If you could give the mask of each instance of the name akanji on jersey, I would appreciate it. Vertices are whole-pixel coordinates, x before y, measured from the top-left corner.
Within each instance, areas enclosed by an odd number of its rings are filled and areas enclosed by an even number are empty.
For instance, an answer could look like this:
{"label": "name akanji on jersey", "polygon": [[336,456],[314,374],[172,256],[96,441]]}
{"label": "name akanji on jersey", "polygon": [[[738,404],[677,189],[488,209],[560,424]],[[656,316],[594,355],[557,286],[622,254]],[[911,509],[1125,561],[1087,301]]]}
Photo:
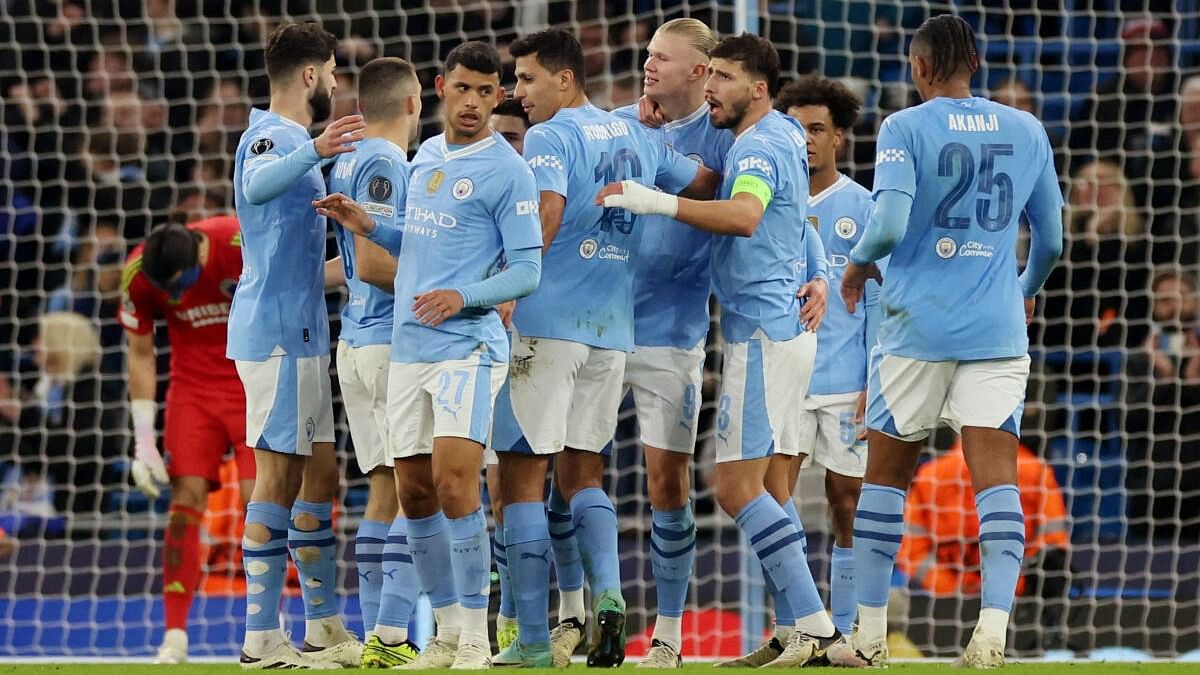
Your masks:
{"label": "name akanji on jersey", "polygon": [[179,396],[219,396],[223,393],[242,398],[242,387],[233,362],[226,358],[227,328],[230,306],[242,267],[241,245],[238,220],[231,216],[218,216],[189,224],[188,228],[206,235],[208,242],[207,259],[195,284],[176,300],[152,284],[142,269],[143,246],[139,244],[130,254],[122,279],[122,299],[118,320],[133,334],[145,335],[153,333],[155,319],[166,320],[171,347],[169,400]]}

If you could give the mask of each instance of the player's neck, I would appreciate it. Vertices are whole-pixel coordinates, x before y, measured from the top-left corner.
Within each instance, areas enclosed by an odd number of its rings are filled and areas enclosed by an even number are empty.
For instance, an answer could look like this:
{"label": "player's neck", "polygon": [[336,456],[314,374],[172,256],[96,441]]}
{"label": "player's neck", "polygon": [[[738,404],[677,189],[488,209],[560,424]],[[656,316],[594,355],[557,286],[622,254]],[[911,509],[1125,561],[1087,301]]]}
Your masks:
{"label": "player's neck", "polygon": [[560,109],[571,108],[580,108],[589,104],[589,100],[585,92],[581,88],[564,94],[561,104]]}
{"label": "player's neck", "polygon": [[204,268],[207,264],[209,258],[210,246],[210,240],[207,234],[200,232],[200,240],[197,251],[197,260],[200,267]]}
{"label": "player's neck", "polygon": [[836,165],[832,165],[810,175],[810,196],[814,196],[819,194],[837,182],[839,175]]}
{"label": "player's neck", "polygon": [[770,99],[765,98],[758,101],[753,102],[739,124],[733,130],[735,138],[754,125],[768,114],[772,110]]}
{"label": "player's neck", "polygon": [[297,123],[301,126],[307,128],[312,124],[311,111],[307,99],[302,96],[297,96],[293,92],[284,90],[272,91],[269,107],[269,111]]}
{"label": "player's neck", "polygon": [[665,122],[673,122],[687,117],[701,107],[705,99],[703,88],[697,88],[692,91],[684,92],[684,95],[676,97],[666,97],[661,100],[655,100],[663,114]]}
{"label": "player's neck", "polygon": [[966,99],[973,96],[969,82],[959,81],[948,81],[941,84],[931,86],[926,100],[931,100],[935,98]]}
{"label": "player's neck", "polygon": [[387,122],[367,123],[363,131],[364,138],[381,138],[394,144],[407,153],[409,140],[411,138],[410,117],[401,117]]}

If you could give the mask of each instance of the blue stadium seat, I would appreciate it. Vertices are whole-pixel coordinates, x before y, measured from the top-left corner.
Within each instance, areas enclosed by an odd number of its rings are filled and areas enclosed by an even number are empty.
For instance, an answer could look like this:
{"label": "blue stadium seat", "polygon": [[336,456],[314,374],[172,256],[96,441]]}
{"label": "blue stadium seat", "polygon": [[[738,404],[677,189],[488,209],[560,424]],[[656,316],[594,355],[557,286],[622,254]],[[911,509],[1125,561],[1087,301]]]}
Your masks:
{"label": "blue stadium seat", "polygon": [[[1125,510],[1126,495],[1124,485],[1125,461],[1118,416],[1120,407],[1119,384],[1124,365],[1124,354],[1120,349],[1076,352],[1059,351],[1035,354],[1044,364],[1062,372],[1070,372],[1070,366],[1091,365],[1103,368],[1106,375],[1094,392],[1062,391],[1056,397],[1056,404],[1064,410],[1066,418],[1062,434],[1050,439],[1048,459],[1062,488],[1070,519],[1073,539],[1084,541],[1121,539],[1126,531]],[[1087,430],[1082,426],[1086,415],[1098,421]]]}

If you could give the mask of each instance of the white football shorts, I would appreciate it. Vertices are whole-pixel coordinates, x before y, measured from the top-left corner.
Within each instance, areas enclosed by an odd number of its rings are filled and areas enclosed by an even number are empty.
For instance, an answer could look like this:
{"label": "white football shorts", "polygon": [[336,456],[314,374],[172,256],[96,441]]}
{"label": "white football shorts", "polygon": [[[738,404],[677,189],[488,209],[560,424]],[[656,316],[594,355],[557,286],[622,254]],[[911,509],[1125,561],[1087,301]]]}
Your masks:
{"label": "white football shorts", "polygon": [[867,453],[867,441],[856,439],[861,428],[854,421],[859,392],[828,395],[810,395],[804,400],[799,427],[799,453],[808,455],[803,466],[807,467],[813,460],[832,473],[855,478],[862,478],[865,473]]}
{"label": "white football shorts", "polygon": [[722,378],[722,391],[717,403],[716,462],[725,462],[764,458],[776,452],[796,456],[799,446],[799,414],[811,379],[817,344],[816,333],[805,332],[789,340],[775,343],[759,331],[748,342],[726,342]]}
{"label": "white football shorts", "polygon": [[273,355],[262,361],[234,361],[246,396],[246,440],[249,447],[287,454],[311,456],[313,443],[334,442],[334,432],[331,383],[329,375],[329,355],[296,358],[287,354]]}
{"label": "white football shorts", "polygon": [[[512,409],[530,451],[536,454],[556,454],[566,447],[592,452],[602,452],[613,438],[622,394],[622,383],[627,354],[621,351],[596,348],[582,343],[556,339],[519,336],[514,332],[512,346],[512,364],[509,382]],[[497,446],[496,451],[510,451]]]}
{"label": "white football shorts", "polygon": [[365,474],[388,463],[389,436],[387,414],[388,379],[390,365],[390,345],[386,344],[353,347],[344,341],[339,341],[337,353],[337,372],[350,432],[359,469]]}
{"label": "white football shorts", "polygon": [[1029,355],[1007,359],[931,362],[880,353],[878,346],[872,352],[869,379],[868,427],[903,441],[924,440],[942,421],[958,432],[965,426],[999,429],[1019,435],[1030,365]]}
{"label": "white football shorts", "polygon": [[689,349],[662,346],[638,347],[627,357],[623,383],[633,394],[642,445],[688,454],[694,453],[700,407],[705,351],[702,343]]}
{"label": "white football shorts", "polygon": [[391,363],[388,381],[387,417],[389,425],[390,458],[397,459],[432,453],[434,437],[466,438],[485,445],[492,424],[494,399],[507,376],[508,363],[493,361],[485,348],[479,348],[465,359],[428,363]]}

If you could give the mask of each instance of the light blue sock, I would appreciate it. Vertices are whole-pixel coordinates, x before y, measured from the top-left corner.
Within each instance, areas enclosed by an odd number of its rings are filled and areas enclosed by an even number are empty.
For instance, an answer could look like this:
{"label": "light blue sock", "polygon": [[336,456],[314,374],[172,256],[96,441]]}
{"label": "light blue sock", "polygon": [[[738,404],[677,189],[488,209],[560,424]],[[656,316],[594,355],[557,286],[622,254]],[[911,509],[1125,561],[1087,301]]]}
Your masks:
{"label": "light blue sock", "polygon": [[515,618],[515,607],[512,595],[511,581],[508,567],[507,554],[504,535],[505,531],[503,524],[498,524],[493,535],[493,547],[500,587],[499,615],[509,618]]}
{"label": "light blue sock", "polygon": [[804,537],[798,532],[784,509],[765,491],[745,506],[735,519],[738,525],[748,538],[766,573],[785,596],[795,618],[799,619],[825,610],[814,582],[803,551]]}
{"label": "light blue sock", "polygon": [[[306,620],[310,621],[335,616],[338,611],[336,598],[337,576],[336,562],[337,548],[332,526],[332,503],[316,503],[297,499],[291,511],[291,525],[288,531],[288,544],[299,573]],[[318,520],[318,527],[313,530],[301,530],[296,525],[296,519],[304,513]],[[311,552],[304,549],[316,549]]]}
{"label": "light blue sock", "polygon": [[553,553],[556,580],[560,591],[573,591],[582,589],[584,582],[584,572],[570,506],[563,498],[556,487],[552,485],[547,515]]}
{"label": "light blue sock", "polygon": [[377,624],[398,628],[407,628],[421,587],[421,583],[410,552],[407,533],[408,529],[408,519],[401,516],[393,520],[387,536],[387,542],[383,550],[383,580],[380,605]]}
{"label": "light blue sock", "polygon": [[520,643],[528,645],[549,643],[549,577],[551,554],[550,534],[544,504],[540,502],[520,502],[506,505],[504,509],[504,536],[516,615],[518,622]]}
{"label": "light blue sock", "polygon": [[442,510],[430,516],[417,519],[408,519],[408,540],[411,556],[420,581],[421,590],[429,597],[431,606],[436,609],[450,606],[458,602],[459,598],[455,576],[452,572],[450,535],[447,529],[447,520]]}
{"label": "light blue sock", "polygon": [[777,626],[783,626],[792,627],[795,623],[795,616],[787,599],[785,594],[781,592],[772,579],[771,575],[763,567],[763,576],[767,592],[771,596],[774,608],[775,622]]}
{"label": "light blue sock", "polygon": [[850,635],[853,631],[853,627],[857,612],[855,593],[854,552],[852,547],[843,548],[833,544],[830,571],[830,603],[833,621],[838,630],[845,635]]}
{"label": "light blue sock", "polygon": [[991,487],[976,495],[976,504],[980,525],[979,536],[982,578],[981,607],[997,609],[1007,612],[1011,611],[1025,548],[1025,524],[1018,488],[1011,484]]}
{"label": "light blue sock", "polygon": [[359,597],[365,631],[369,633],[373,630],[379,610],[383,581],[383,554],[388,534],[389,524],[385,522],[366,520],[360,521],[355,543],[355,558],[359,582]]}
{"label": "light blue sock", "polygon": [[854,524],[853,543],[856,592],[858,604],[869,607],[886,607],[896,555],[902,541],[905,491],[892,487],[863,483]]}
{"label": "light blue sock", "polygon": [[801,520],[794,500],[790,498],[781,506],[800,535],[800,541],[803,552],[807,556],[808,549],[806,532]]}
{"label": "light blue sock", "polygon": [[619,597],[621,593],[616,517],[615,510],[607,494],[599,488],[586,488],[575,494],[571,501],[571,509],[576,538],[593,599],[598,599],[602,593],[611,593]]}
{"label": "light blue sock", "polygon": [[289,512],[285,507],[267,502],[249,502],[246,508],[246,526],[257,524],[265,526],[269,533],[269,541],[260,544],[243,537],[243,563],[247,579],[247,606],[246,629],[257,631],[278,629],[280,600],[287,573],[287,554]]}
{"label": "light blue sock", "polygon": [[682,509],[667,511],[652,510],[652,529],[650,541],[652,570],[655,582],[658,605],[657,611],[660,616],[673,617],[682,617],[693,569],[695,554],[696,531],[690,500]]}
{"label": "light blue sock", "polygon": [[486,609],[488,605],[490,584],[490,572],[492,555],[486,520],[481,507],[466,516],[449,520],[450,545],[450,561],[462,606],[469,609]]}

